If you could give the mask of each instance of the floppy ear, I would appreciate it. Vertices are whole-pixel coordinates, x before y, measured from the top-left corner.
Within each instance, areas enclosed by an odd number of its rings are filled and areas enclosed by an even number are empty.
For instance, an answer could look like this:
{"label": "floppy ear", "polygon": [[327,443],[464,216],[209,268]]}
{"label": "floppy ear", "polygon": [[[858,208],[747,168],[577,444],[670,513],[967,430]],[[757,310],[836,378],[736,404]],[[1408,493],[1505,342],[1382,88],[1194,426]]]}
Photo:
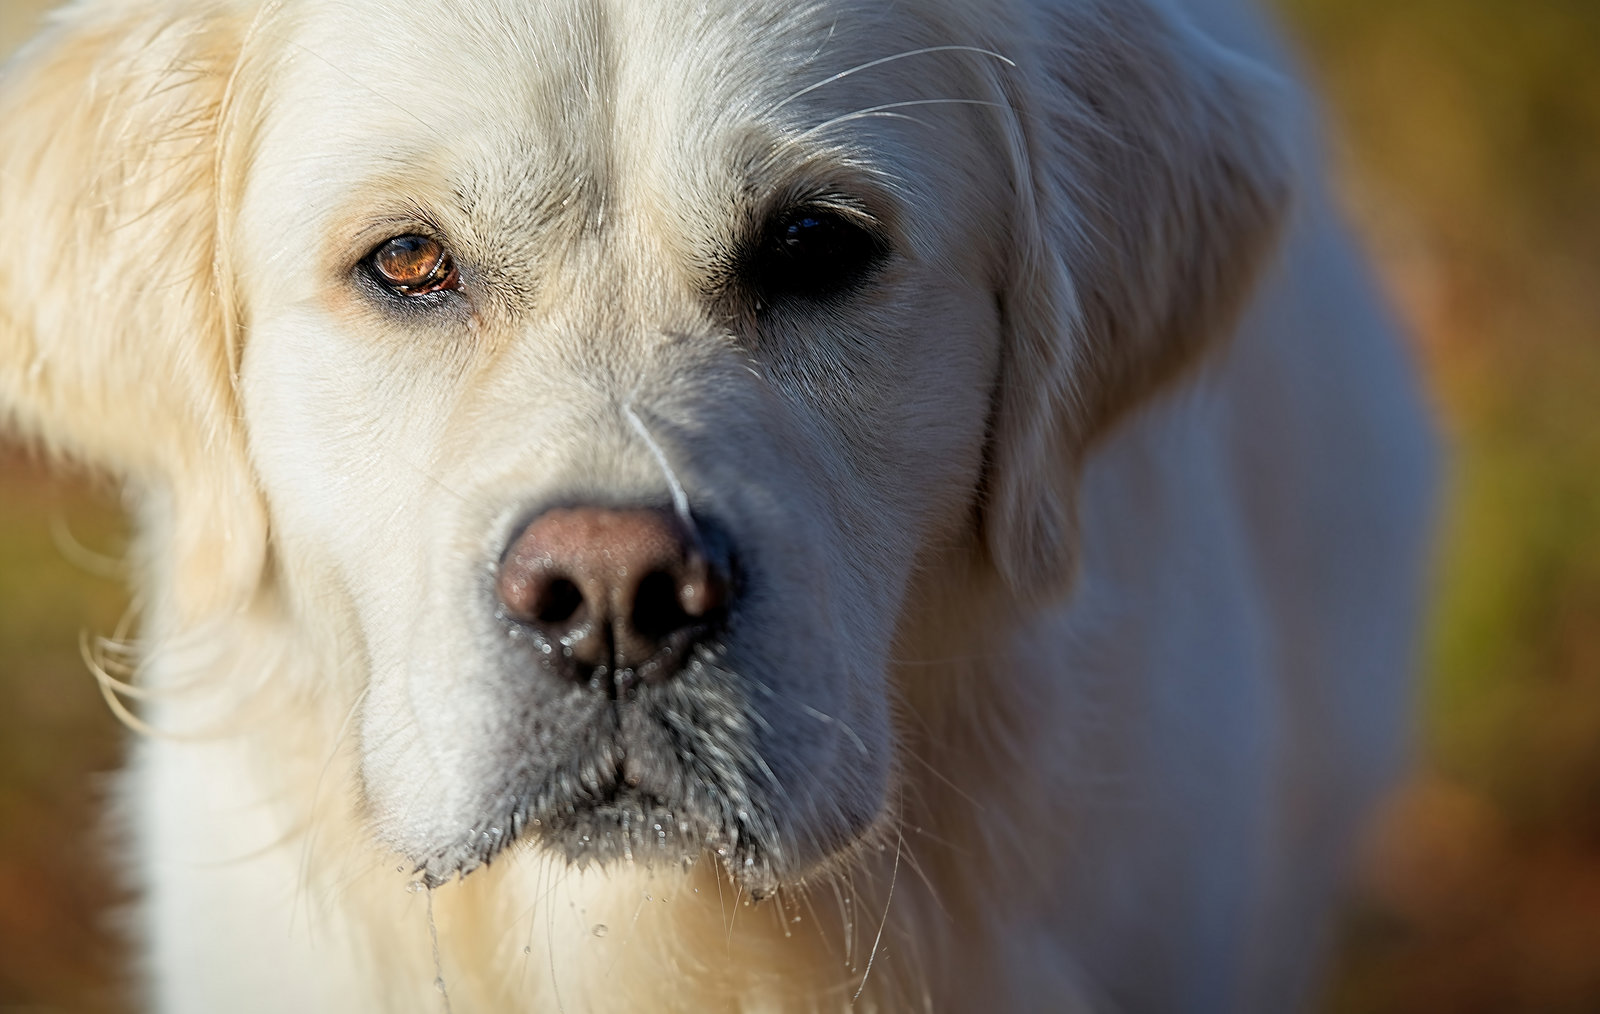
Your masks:
{"label": "floppy ear", "polygon": [[1275,78],[1222,51],[1151,0],[1084,0],[1040,15],[1006,90],[1016,113],[1013,142],[1018,179],[1013,258],[1001,295],[1007,342],[992,443],[984,535],[994,564],[1014,592],[1027,599],[1058,592],[1070,578],[1075,550],[1075,484],[1086,449],[1120,414],[1172,378],[1231,327],[1275,238],[1289,199],[1291,170],[1285,131],[1274,122]]}
{"label": "floppy ear", "polygon": [[163,581],[187,597],[170,605],[189,618],[239,604],[259,582],[266,541],[264,511],[250,471],[232,383],[233,316],[218,261],[221,131],[247,17],[227,3],[136,0],[129,2],[79,2],[57,15],[45,32],[0,72],[0,233],[7,247],[0,261],[0,418],[48,448],[127,479],[158,546],[145,548],[152,559],[180,569]]}

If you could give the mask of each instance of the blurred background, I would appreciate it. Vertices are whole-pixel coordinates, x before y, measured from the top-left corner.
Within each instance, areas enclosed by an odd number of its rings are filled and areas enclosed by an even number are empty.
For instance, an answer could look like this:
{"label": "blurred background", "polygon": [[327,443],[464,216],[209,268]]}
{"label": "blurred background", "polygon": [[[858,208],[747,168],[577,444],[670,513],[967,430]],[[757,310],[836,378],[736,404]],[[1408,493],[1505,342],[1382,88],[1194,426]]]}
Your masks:
{"label": "blurred background", "polygon": [[[1600,1010],[1600,2],[1590,0],[1271,0],[1327,101],[1341,192],[1411,333],[1453,458],[1422,682],[1418,771],[1387,808],[1365,851],[1360,894],[1348,915],[1325,1009],[1330,1014],[1591,1014]],[[114,564],[125,539],[112,490],[84,476],[48,479],[17,451],[0,451],[0,1012],[123,1012],[126,957],[111,928],[124,895],[111,874],[100,827],[123,738],[78,655],[80,632],[111,632],[126,605]],[[46,0],[0,0],[0,53],[8,52],[34,23]]]}

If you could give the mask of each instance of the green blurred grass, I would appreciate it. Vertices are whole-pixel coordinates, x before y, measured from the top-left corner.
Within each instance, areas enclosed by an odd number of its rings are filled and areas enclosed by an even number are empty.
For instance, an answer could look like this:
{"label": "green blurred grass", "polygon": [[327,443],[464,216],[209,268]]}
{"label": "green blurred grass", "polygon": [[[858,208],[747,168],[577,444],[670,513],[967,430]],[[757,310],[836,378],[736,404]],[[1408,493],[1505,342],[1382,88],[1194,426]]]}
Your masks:
{"label": "green blurred grass", "polygon": [[[1438,412],[1453,444],[1452,484],[1426,656],[1422,769],[1373,843],[1365,900],[1353,911],[1329,1009],[1344,1014],[1600,1011],[1600,4],[1590,0],[1275,0],[1329,99],[1348,202],[1414,335]],[[81,482],[53,486],[13,456],[0,455],[0,793],[0,1009],[115,1011],[120,955],[101,914],[116,896],[95,840],[103,773],[114,767],[122,738],[76,653],[79,631],[111,631],[124,605],[117,587],[65,561],[48,519],[59,517],[78,540],[114,556],[122,536],[112,500]],[[0,52],[32,18],[42,0],[0,0]]]}
{"label": "green blurred grass", "polygon": [[110,502],[84,483],[49,483],[10,454],[0,453],[0,890],[0,1011],[11,1008],[92,1012],[122,1010],[116,986],[123,974],[122,950],[111,927],[110,909],[119,899],[113,873],[119,861],[102,827],[110,774],[119,763],[121,734],[77,652],[80,630],[112,631],[126,602],[119,584],[66,562],[62,547],[80,543],[116,554],[122,542],[121,524]]}
{"label": "green blurred grass", "polygon": [[[1528,780],[1516,772],[1539,761],[1540,739],[1564,735],[1577,710],[1600,717],[1600,693],[1590,708],[1568,695],[1570,681],[1598,678],[1600,579],[1600,148],[1600,3],[1574,0],[1508,5],[1498,0],[1279,0],[1312,54],[1337,108],[1367,230],[1401,282],[1397,295],[1418,330],[1438,404],[1455,444],[1456,487],[1431,650],[1430,738],[1440,760],[1461,773],[1499,785],[1523,818],[1600,799],[1568,778]],[[1572,731],[1596,744],[1578,767],[1594,771],[1600,744],[1594,728]],[[1528,723],[1550,736],[1529,737]]]}
{"label": "green blurred grass", "polygon": [[1333,1009],[1351,1012],[1589,1012],[1600,1010],[1600,5],[1588,0],[1505,3],[1498,0],[1277,0],[1316,70],[1340,128],[1349,202],[1415,335],[1441,419],[1453,444],[1452,477],[1426,661],[1423,726],[1425,766],[1373,850],[1372,892],[1352,922]]}

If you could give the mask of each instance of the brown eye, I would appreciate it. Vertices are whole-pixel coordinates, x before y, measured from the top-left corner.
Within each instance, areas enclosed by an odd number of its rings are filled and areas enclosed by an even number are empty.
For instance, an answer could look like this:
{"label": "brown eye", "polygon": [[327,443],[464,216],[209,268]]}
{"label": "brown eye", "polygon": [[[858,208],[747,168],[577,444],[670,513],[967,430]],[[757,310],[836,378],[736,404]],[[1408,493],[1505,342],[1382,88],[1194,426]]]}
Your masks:
{"label": "brown eye", "polygon": [[459,273],[450,254],[439,241],[420,235],[405,235],[385,241],[367,258],[371,270],[379,282],[399,295],[420,296],[443,291],[452,291],[460,288]]}

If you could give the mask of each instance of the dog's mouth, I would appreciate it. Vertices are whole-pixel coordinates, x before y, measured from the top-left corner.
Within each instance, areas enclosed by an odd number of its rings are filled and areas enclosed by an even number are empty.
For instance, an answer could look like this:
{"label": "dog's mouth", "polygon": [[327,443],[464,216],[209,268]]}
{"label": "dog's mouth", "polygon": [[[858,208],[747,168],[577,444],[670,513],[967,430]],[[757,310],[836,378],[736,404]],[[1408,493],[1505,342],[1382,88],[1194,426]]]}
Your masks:
{"label": "dog's mouth", "polygon": [[[412,855],[424,883],[433,888],[486,865],[520,843],[553,851],[574,865],[627,863],[686,866],[705,859],[721,863],[737,881],[757,897],[772,893],[792,859],[775,809],[782,799],[777,780],[760,751],[756,714],[729,688],[733,678],[707,653],[691,662],[675,680],[619,698],[591,703],[581,716],[567,716],[566,729],[556,731],[563,746],[555,763],[524,762],[461,837],[425,855]],[[549,739],[548,727],[535,734]]]}

